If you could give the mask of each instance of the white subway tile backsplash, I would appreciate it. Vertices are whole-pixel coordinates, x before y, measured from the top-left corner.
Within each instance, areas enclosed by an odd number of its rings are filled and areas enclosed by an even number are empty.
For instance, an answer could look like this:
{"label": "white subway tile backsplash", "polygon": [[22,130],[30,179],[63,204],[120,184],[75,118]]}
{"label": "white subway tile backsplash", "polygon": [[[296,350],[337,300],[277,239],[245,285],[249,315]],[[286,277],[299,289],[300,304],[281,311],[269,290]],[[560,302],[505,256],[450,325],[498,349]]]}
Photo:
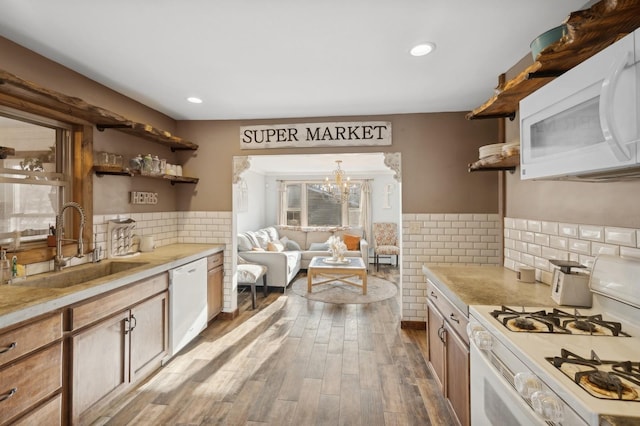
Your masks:
{"label": "white subway tile backsplash", "polygon": [[613,244],[631,247],[636,247],[637,243],[636,229],[621,228],[609,227],[605,227],[605,242],[609,244]]}
{"label": "white subway tile backsplash", "polygon": [[554,222],[541,221],[541,232],[550,235],[558,235],[558,223]]}
{"label": "white subway tile backsplash", "polygon": [[620,255],[624,257],[627,257],[640,258],[640,249],[621,246],[620,249]]}
{"label": "white subway tile backsplash", "polygon": [[528,231],[525,231],[521,232],[521,240],[529,243],[533,243],[535,240],[535,234],[532,232]]}
{"label": "white subway tile backsplash", "polygon": [[569,237],[577,238],[578,236],[578,230],[579,226],[574,224],[560,223],[558,226],[559,230],[558,231],[559,235]]}
{"label": "white subway tile backsplash", "polygon": [[533,255],[536,256],[541,256],[542,252],[542,248],[540,245],[532,244],[528,244],[528,253]]}
{"label": "white subway tile backsplash", "polygon": [[528,224],[526,219],[515,219],[514,221],[515,225],[515,229],[521,230],[525,230],[526,231],[528,227]]}
{"label": "white subway tile backsplash", "polygon": [[566,250],[568,249],[568,239],[554,235],[549,236],[549,245],[550,247],[559,249]]}
{"label": "white subway tile backsplash", "polygon": [[580,239],[586,240],[604,242],[604,227],[600,226],[586,225],[579,225],[579,235]]}
{"label": "white subway tile backsplash", "polygon": [[545,234],[540,233],[536,233],[534,236],[534,241],[535,243],[540,245],[549,246],[550,244],[550,236]]}
{"label": "white subway tile backsplash", "polygon": [[535,233],[540,232],[541,232],[541,222],[536,220],[528,220],[527,223],[527,227],[528,231],[531,231]]}
{"label": "white subway tile backsplash", "polygon": [[590,254],[591,252],[591,242],[587,241],[584,241],[576,239],[569,239],[569,249],[571,252],[575,252],[579,254]]}
{"label": "white subway tile backsplash", "polygon": [[618,246],[593,242],[591,245],[591,255],[596,256],[600,254],[619,255],[620,247]]}
{"label": "white subway tile backsplash", "polygon": [[502,262],[505,268],[516,270],[519,264],[535,266],[537,279],[549,284],[552,278],[553,267],[548,260],[569,260],[578,262],[588,267],[592,267],[595,257],[602,253],[640,258],[640,230],[636,229],[585,224],[558,223],[554,222],[530,220],[515,218],[505,218],[503,233],[504,257]]}

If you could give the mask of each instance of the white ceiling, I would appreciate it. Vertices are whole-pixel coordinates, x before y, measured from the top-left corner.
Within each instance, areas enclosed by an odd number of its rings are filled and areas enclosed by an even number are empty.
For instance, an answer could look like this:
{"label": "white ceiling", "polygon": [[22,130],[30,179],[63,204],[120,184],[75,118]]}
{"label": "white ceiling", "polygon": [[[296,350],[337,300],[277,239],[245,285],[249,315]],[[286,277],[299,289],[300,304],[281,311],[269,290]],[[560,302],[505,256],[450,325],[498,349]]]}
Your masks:
{"label": "white ceiling", "polygon": [[[118,0],[98,1],[76,0],[0,0],[0,35],[14,41],[176,119],[242,119],[339,116],[472,110],[490,97],[500,75],[528,53],[530,41],[543,32],[560,24],[572,11],[581,9],[586,0],[320,0]],[[438,46],[431,55],[413,58],[407,52],[417,42],[432,41]],[[186,103],[186,96],[199,96],[205,102],[198,105]]]}

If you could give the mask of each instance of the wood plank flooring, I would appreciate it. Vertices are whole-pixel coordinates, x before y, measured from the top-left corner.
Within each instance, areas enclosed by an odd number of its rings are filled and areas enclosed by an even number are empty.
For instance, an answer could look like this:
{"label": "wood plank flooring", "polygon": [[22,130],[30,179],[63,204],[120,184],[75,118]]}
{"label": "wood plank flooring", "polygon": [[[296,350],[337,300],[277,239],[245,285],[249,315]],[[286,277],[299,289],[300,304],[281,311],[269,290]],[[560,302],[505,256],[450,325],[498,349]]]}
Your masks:
{"label": "wood plank flooring", "polygon": [[425,331],[400,329],[399,297],[364,305],[337,305],[310,301],[289,291],[258,298],[259,308],[251,311],[249,300],[244,301],[239,317],[231,321],[214,320],[201,335],[160,371],[131,393],[110,405],[94,425],[288,425],[453,425],[453,420],[422,355],[426,348]]}

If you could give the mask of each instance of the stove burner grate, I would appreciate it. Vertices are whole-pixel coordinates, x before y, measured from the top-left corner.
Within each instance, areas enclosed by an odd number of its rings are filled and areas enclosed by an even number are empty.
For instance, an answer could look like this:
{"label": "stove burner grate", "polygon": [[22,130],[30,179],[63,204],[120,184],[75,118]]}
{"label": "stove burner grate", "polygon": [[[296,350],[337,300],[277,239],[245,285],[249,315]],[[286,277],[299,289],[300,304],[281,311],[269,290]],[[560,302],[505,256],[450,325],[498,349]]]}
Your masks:
{"label": "stove burner grate", "polygon": [[501,309],[495,309],[489,313],[511,331],[520,332],[554,333],[611,336],[620,336],[629,337],[630,335],[622,331],[622,326],[620,322],[604,320],[601,314],[593,315],[581,315],[577,310],[572,314],[555,308],[551,311],[541,310],[534,310],[528,311],[523,307],[521,311],[502,305]]}
{"label": "stove burner grate", "polygon": [[591,350],[591,358],[584,358],[562,348],[560,356],[545,358],[581,387],[596,398],[640,402],[640,363],[628,361],[621,362],[613,361],[603,361]]}

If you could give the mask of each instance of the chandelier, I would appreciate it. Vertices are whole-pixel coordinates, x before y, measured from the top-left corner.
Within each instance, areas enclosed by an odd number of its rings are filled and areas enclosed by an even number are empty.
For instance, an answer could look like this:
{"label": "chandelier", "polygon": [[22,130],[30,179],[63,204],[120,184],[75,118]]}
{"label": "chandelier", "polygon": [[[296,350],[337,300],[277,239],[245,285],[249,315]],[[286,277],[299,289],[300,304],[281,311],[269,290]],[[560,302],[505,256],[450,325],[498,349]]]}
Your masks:
{"label": "chandelier", "polygon": [[350,178],[345,176],[345,172],[341,168],[341,160],[336,160],[337,167],[333,172],[334,181],[332,183],[327,176],[322,186],[322,190],[325,197],[337,203],[345,203],[349,201],[350,194],[354,186],[350,181]]}

